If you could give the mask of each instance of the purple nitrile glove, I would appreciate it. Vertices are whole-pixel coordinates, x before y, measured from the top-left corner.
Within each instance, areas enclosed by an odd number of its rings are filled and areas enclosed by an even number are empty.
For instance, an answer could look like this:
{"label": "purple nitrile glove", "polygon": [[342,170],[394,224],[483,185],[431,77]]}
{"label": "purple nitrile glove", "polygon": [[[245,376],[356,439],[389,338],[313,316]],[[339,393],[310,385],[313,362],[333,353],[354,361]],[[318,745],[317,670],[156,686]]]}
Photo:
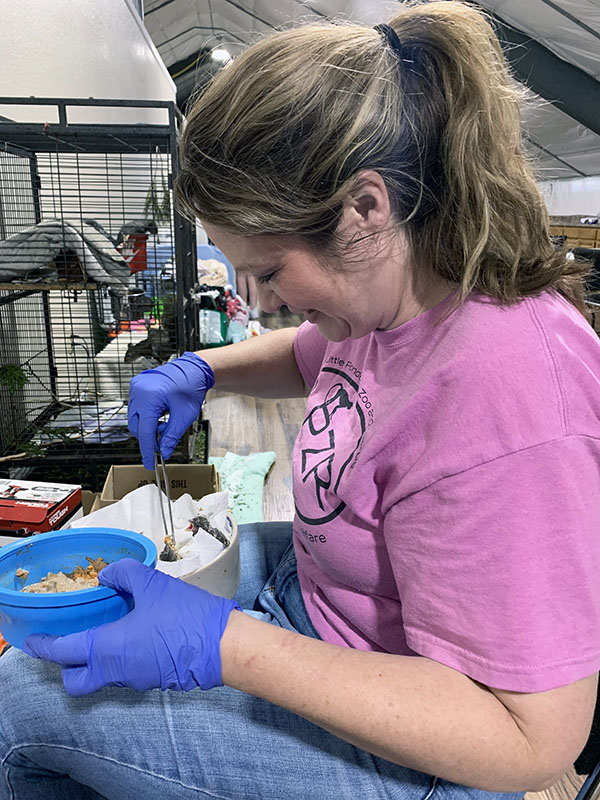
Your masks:
{"label": "purple nitrile glove", "polygon": [[[130,383],[128,410],[129,431],[138,438],[144,466],[150,470],[154,470],[154,455],[157,448],[157,431],[160,431],[160,451],[165,460],[169,458],[178,442],[189,427],[199,416],[206,392],[214,385],[214,374],[208,363],[192,352],[185,352],[181,357],[153,369],[144,371],[133,377]],[[160,417],[168,410],[169,422],[159,424]]]}
{"label": "purple nitrile glove", "polygon": [[62,664],[64,689],[73,697],[88,694],[107,686],[127,687],[139,690],[158,688],[185,691],[197,688],[208,689],[222,685],[220,649],[220,642],[232,610],[241,608],[235,601],[217,596],[130,559],[122,559],[104,568],[99,574],[99,583],[134,595],[134,609],[118,621],[62,637],[37,634],[26,638],[22,649],[29,655]]}

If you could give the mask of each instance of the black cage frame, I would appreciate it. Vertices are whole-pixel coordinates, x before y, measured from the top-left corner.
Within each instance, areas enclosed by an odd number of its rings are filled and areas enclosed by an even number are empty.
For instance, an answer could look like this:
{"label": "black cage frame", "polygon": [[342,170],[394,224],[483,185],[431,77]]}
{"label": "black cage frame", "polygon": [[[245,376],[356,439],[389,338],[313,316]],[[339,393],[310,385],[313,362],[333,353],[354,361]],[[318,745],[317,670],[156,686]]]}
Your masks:
{"label": "black cage frame", "polygon": [[[171,199],[170,235],[174,257],[174,325],[176,329],[176,355],[191,347],[194,320],[186,318],[187,298],[196,281],[196,245],[194,224],[179,214],[172,200],[173,182],[179,170],[178,131],[181,116],[174,102],[109,99],[0,97],[0,106],[38,106],[52,109],[47,116],[58,120],[53,122],[19,122],[0,116],[0,195],[0,242],[28,227],[43,221],[44,214],[40,198],[43,187],[38,161],[54,158],[57,170],[64,157],[78,160],[86,157],[124,160],[139,155],[148,157],[151,169],[154,153],[159,154],[168,171],[168,188]],[[57,415],[60,405],[57,401],[57,369],[53,359],[53,330],[50,323],[50,297],[60,297],[61,306],[71,315],[77,302],[99,288],[91,280],[66,278],[51,282],[20,282],[0,283],[0,316],[4,310],[5,327],[22,315],[27,301],[39,304],[39,320],[44,320],[43,344],[45,352],[27,355],[29,373],[41,383],[40,374],[47,385],[47,404],[42,408],[28,406],[27,386],[16,384],[8,387],[0,381],[0,413],[11,414],[23,422],[8,444],[0,438],[0,475],[21,468],[39,468],[40,462],[87,466],[91,471],[90,488],[99,489],[98,465],[112,463],[139,463],[139,454],[134,447],[105,446],[102,442],[89,444],[84,437],[63,447],[54,447],[41,454],[33,454],[24,447],[33,433]],[[93,114],[95,109],[129,109],[129,117],[139,112],[147,117],[149,111],[167,121],[132,123],[92,123],[70,122],[69,115]],[[30,198],[25,209],[21,200],[8,214],[13,184],[19,180],[18,193],[26,192]],[[175,460],[188,461],[193,442],[187,439],[174,456]],[[10,177],[9,190],[2,191],[2,168],[6,172],[17,163],[21,168]],[[7,355],[0,352],[0,366],[6,365]],[[27,343],[21,340],[21,349],[27,350]],[[44,358],[44,367],[38,366]]]}

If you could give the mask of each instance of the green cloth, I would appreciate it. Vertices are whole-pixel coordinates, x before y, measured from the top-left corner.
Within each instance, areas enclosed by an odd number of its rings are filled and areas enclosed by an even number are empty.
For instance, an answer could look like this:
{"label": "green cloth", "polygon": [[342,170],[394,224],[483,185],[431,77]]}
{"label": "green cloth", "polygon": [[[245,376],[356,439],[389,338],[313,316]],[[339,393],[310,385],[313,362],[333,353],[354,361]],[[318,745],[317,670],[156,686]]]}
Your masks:
{"label": "green cloth", "polygon": [[275,460],[275,452],[269,451],[242,456],[229,452],[223,457],[209,457],[209,463],[214,464],[221,477],[222,488],[230,493],[229,504],[236,522],[240,524],[263,521],[263,509],[262,505],[264,481],[266,476]]}

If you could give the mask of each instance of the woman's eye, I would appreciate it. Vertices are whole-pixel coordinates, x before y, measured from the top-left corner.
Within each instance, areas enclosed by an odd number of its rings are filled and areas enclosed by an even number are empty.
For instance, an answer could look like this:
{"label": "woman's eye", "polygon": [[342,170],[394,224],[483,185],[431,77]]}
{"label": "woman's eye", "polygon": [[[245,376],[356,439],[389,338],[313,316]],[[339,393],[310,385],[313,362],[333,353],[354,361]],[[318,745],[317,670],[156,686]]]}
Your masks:
{"label": "woman's eye", "polygon": [[275,275],[275,271],[266,275],[258,277],[257,279],[259,283],[264,284],[265,284],[271,280],[274,276]]}

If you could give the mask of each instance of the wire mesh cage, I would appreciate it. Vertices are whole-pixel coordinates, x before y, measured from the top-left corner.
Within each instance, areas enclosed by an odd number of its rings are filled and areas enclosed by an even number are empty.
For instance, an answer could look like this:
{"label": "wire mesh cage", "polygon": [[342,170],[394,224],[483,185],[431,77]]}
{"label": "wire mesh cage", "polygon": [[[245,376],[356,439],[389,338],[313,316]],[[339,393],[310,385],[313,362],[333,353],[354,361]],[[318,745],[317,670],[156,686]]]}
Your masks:
{"label": "wire mesh cage", "polygon": [[[173,209],[172,184],[177,171],[177,121],[174,104],[115,101],[47,100],[0,98],[0,107],[56,106],[57,123],[16,122],[0,117],[0,473],[19,467],[48,471],[52,465],[63,479],[70,467],[77,468],[78,482],[97,490],[100,464],[140,461],[137,443],[127,430],[127,402],[130,377],[180,353],[188,346],[184,302],[195,275],[195,243],[193,226]],[[78,113],[115,107],[155,117],[152,122],[136,124],[70,123],[66,115],[72,106]],[[185,446],[174,455],[177,460],[188,460]]]}

